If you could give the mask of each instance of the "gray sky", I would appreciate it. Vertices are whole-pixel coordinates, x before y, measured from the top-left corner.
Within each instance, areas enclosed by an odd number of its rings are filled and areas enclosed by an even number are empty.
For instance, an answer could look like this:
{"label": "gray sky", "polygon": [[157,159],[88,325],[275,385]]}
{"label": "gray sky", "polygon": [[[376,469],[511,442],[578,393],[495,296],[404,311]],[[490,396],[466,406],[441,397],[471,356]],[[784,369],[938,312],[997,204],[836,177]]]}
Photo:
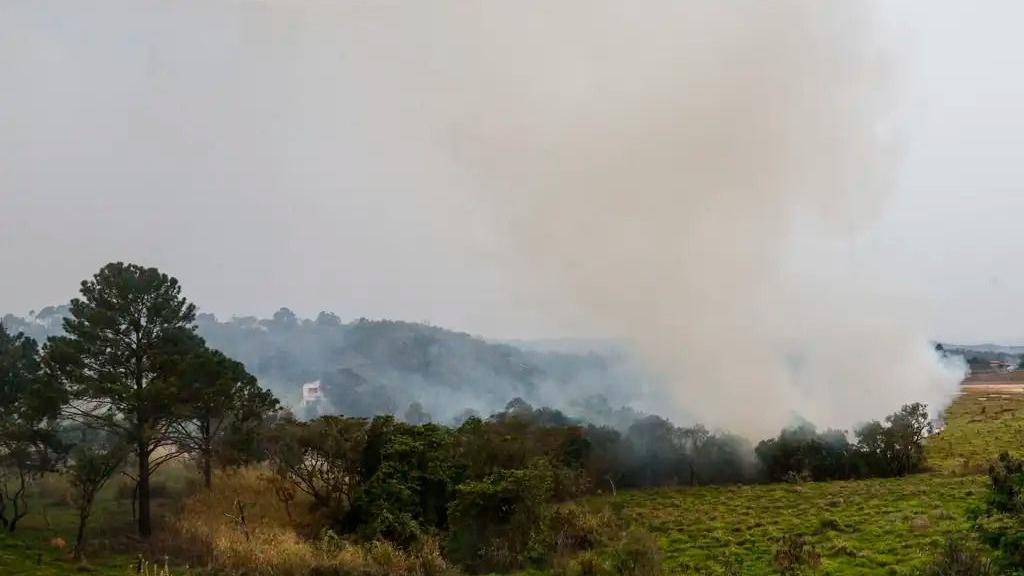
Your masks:
{"label": "gray sky", "polygon": [[[6,0],[0,11],[0,311],[21,312],[68,300],[81,280],[109,261],[118,259],[154,265],[178,277],[199,307],[222,316],[269,313],[285,305],[306,316],[327,308],[346,318],[365,316],[425,321],[492,336],[554,336],[585,331],[532,308],[508,280],[514,269],[502,265],[501,214],[491,210],[467,172],[473,152],[451,153],[450,136],[481,119],[450,108],[464,86],[494,80],[473,57],[479,44],[514,36],[526,43],[545,22],[544,3],[515,3],[517,30],[493,30],[493,22],[505,20],[470,3],[368,2],[58,2]],[[882,3],[880,25],[893,40],[891,69],[897,89],[902,154],[894,191],[849,247],[851,258],[875,258],[928,313],[927,327],[936,337],[950,340],[1024,342],[1024,253],[1023,163],[1018,157],[1024,148],[1024,42],[1017,30],[1024,6],[1015,2],[919,2]],[[564,31],[567,52],[572,50],[573,30]],[[573,70],[555,68],[553,73],[572,77]]]}

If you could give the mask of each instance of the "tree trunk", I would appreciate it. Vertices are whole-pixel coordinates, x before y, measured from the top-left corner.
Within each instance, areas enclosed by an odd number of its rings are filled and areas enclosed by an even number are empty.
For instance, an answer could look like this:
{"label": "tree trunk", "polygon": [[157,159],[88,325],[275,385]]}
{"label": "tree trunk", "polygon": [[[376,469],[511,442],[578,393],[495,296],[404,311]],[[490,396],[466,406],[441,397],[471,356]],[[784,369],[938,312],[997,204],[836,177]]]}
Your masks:
{"label": "tree trunk", "polygon": [[205,488],[209,491],[212,487],[212,467],[211,458],[209,452],[204,452],[203,457],[203,469]]}
{"label": "tree trunk", "polygon": [[149,452],[148,447],[144,443],[140,443],[138,447],[138,462],[139,466],[138,475],[138,533],[141,538],[149,538],[152,533],[151,520]]}
{"label": "tree trunk", "polygon": [[19,469],[19,484],[18,489],[10,499],[13,506],[12,516],[7,527],[10,533],[15,532],[17,525],[21,518],[25,517],[28,513],[28,504],[25,498],[26,482],[26,476],[23,470]]}
{"label": "tree trunk", "polygon": [[132,489],[131,500],[131,504],[132,522],[136,523],[138,518],[137,513],[138,489],[138,482],[136,478]]}
{"label": "tree trunk", "polygon": [[[73,553],[73,559],[77,561],[81,561],[82,557],[85,533],[86,526],[89,516],[89,512],[84,510],[80,514],[79,526],[77,532],[76,541]],[[87,505],[91,509],[91,503]]]}
{"label": "tree trunk", "polygon": [[203,469],[205,488],[209,491],[212,487],[212,447],[211,432],[212,426],[209,419],[202,423],[204,426],[202,442],[202,452],[201,456],[203,461]]}
{"label": "tree trunk", "polygon": [[[0,528],[7,528],[8,524],[8,520],[6,514],[7,502],[3,492],[3,486],[4,485],[0,484]],[[0,478],[0,483],[4,482],[2,478]]]}

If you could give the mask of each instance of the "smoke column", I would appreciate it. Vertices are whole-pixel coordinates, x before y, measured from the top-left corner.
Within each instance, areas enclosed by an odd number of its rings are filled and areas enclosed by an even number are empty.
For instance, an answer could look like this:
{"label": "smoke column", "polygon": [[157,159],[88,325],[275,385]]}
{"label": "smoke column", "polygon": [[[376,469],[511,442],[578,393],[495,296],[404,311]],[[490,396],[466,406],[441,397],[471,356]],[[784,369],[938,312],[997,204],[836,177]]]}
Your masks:
{"label": "smoke column", "polygon": [[513,277],[535,305],[547,306],[554,317],[572,306],[605,330],[627,338],[666,377],[671,404],[655,407],[662,415],[700,420],[750,434],[775,432],[798,416],[823,425],[847,426],[890,413],[906,402],[923,401],[941,410],[963,374],[942,364],[931,347],[911,289],[902,285],[898,272],[877,264],[863,233],[881,212],[899,166],[898,96],[884,29],[873,17],[869,4],[829,2],[665,2],[642,4],[588,2],[489,4],[474,15],[476,36],[461,59],[456,97],[450,139],[456,159],[471,173],[483,203],[498,216]]}
{"label": "smoke column", "polygon": [[[461,327],[535,326],[535,316],[572,335],[620,336],[632,343],[664,384],[645,408],[681,421],[693,419],[753,435],[773,433],[796,416],[843,427],[892,412],[906,401],[926,401],[936,410],[955,390],[959,374],[943,367],[932,350],[922,287],[891,267],[871,235],[899,172],[901,125],[898,52],[870,2],[762,0],[521,0],[501,2],[399,1],[150,2],[105,0],[58,19],[43,1],[0,7],[11,33],[0,36],[0,68],[8,81],[0,105],[0,148],[10,156],[0,181],[34,217],[13,218],[14,236],[66,260],[34,259],[32,276],[74,268],[73,281],[113,257],[153,262],[178,273],[211,309],[228,312],[286,303],[287,294],[305,294],[305,302],[342,302],[355,313],[400,316],[438,309],[441,323]],[[86,235],[76,252],[42,220]],[[523,299],[515,310],[492,310],[508,301],[507,289]]]}

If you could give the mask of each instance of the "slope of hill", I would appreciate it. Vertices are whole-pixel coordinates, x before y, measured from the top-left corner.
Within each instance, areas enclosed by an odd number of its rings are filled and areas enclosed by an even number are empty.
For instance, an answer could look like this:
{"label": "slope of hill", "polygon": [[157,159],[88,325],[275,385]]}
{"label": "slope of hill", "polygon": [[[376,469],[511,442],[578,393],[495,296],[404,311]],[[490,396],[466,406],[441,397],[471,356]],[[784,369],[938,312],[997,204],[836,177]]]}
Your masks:
{"label": "slope of hill", "polygon": [[[734,573],[757,575],[776,574],[771,562],[776,542],[784,534],[804,534],[821,554],[823,573],[841,575],[911,574],[929,560],[948,535],[969,529],[968,508],[983,501],[988,480],[983,474],[989,461],[1005,450],[1021,455],[1021,432],[1024,428],[1024,394],[1010,394],[981,390],[962,394],[946,412],[946,428],[927,440],[926,449],[933,472],[900,478],[833,482],[664,489],[621,492],[614,499],[614,506],[658,536],[671,573]],[[593,506],[607,506],[611,497],[593,498]]]}
{"label": "slope of hill", "polygon": [[971,345],[951,344],[947,344],[943,346],[950,351],[957,351],[994,354],[1019,355],[1024,354],[1024,346],[1003,345],[991,344],[988,343],[984,344]]}
{"label": "slope of hill", "polygon": [[[642,385],[649,380],[619,342],[580,342],[557,346],[543,342],[500,343],[429,325],[399,321],[359,319],[345,324],[334,314],[323,312],[314,319],[302,319],[284,307],[268,319],[244,317],[221,321],[211,314],[200,314],[197,319],[198,332],[211,346],[240,361],[284,402],[301,414],[338,413],[359,417],[389,412],[403,417],[413,404],[418,417],[446,423],[470,413],[490,414],[503,408],[510,401],[519,397],[532,404],[554,407],[598,423],[625,427],[636,414],[629,410],[613,409],[652,395]],[[66,306],[50,307],[21,318],[9,314],[2,319],[8,330],[22,331],[40,341],[61,331],[61,320],[68,312]],[[301,406],[301,384],[320,380],[324,400],[315,406]]]}

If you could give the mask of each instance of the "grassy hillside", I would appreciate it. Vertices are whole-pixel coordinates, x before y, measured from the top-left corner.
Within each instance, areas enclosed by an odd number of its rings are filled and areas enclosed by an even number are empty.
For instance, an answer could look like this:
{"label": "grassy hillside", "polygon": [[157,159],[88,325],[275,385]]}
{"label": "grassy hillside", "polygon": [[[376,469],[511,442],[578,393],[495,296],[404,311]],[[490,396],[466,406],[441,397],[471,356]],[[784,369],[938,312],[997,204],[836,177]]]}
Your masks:
{"label": "grassy hillside", "polygon": [[[773,574],[771,562],[775,544],[783,534],[804,533],[821,553],[824,573],[840,575],[908,574],[925,562],[948,534],[968,528],[965,511],[984,497],[987,478],[981,475],[987,461],[1003,450],[1021,452],[1024,424],[1024,395],[987,391],[965,393],[948,410],[946,428],[928,440],[927,449],[934,472],[905,478],[838,482],[631,491],[621,494],[610,504],[657,535],[664,548],[668,567],[678,573],[721,573],[730,565],[740,568],[740,574]],[[595,502],[606,505],[610,497]]]}
{"label": "grassy hillside", "polygon": [[965,511],[983,493],[984,478],[978,476],[956,477],[925,475],[912,478],[839,482],[639,491],[618,496],[628,518],[646,525],[663,543],[668,567],[681,572],[722,570],[731,563],[741,568],[742,574],[772,574],[771,560],[775,544],[783,534],[807,534],[822,555],[823,569],[830,574],[901,574],[924,561],[947,534],[966,528]]}
{"label": "grassy hillside", "polygon": [[990,460],[1000,452],[1007,451],[1019,456],[1024,454],[1024,394],[1017,392],[1001,392],[996,386],[988,389],[978,389],[962,395],[947,410],[945,415],[946,427],[938,434],[928,440],[927,449],[929,463],[937,471],[950,474],[984,473]]}

